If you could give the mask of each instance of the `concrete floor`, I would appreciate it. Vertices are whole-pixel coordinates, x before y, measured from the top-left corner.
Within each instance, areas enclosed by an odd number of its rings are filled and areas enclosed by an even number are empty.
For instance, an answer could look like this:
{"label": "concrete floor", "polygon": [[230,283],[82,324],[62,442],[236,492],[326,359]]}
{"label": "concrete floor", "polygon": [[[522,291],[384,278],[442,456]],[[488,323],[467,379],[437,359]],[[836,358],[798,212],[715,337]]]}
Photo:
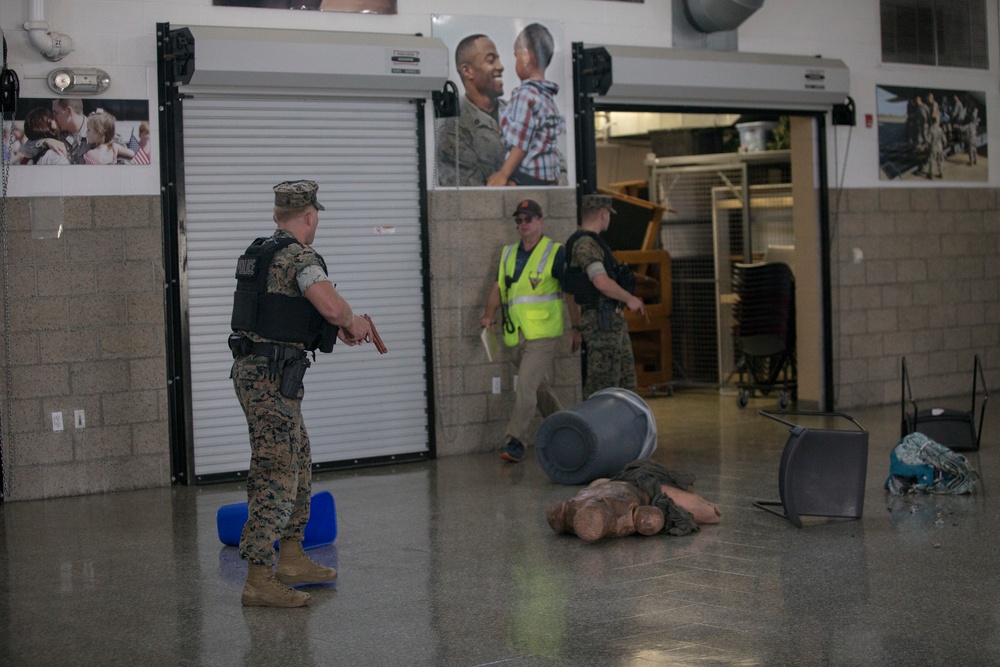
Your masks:
{"label": "concrete floor", "polygon": [[775,407],[773,399],[755,399],[740,411],[733,396],[690,390],[651,400],[660,436],[654,459],[696,475],[695,491],[722,506],[722,522],[687,537],[627,537],[590,544],[550,531],[543,514],[549,502],[570,498],[577,489],[550,482],[530,450],[524,463],[504,464],[493,454],[452,457],[430,462],[316,475],[314,490],[331,490],[336,500],[339,532],[335,544],[310,551],[312,557],[341,570],[336,585],[313,587],[311,607],[288,610],[241,607],[239,597],[246,569],[233,548],[219,543],[215,520],[217,507],[246,499],[241,484],[183,487],[0,505],[0,665],[423,665],[595,666],[711,665],[1000,665],[1000,509],[991,483],[1000,466],[997,407],[988,410],[983,449],[968,456],[982,478],[975,495],[889,497],[883,489],[890,451],[898,439],[899,406],[851,412],[871,432],[864,518],[814,520],[801,529],[752,505],[754,499],[777,499],[777,466],[789,429],[756,413]]}

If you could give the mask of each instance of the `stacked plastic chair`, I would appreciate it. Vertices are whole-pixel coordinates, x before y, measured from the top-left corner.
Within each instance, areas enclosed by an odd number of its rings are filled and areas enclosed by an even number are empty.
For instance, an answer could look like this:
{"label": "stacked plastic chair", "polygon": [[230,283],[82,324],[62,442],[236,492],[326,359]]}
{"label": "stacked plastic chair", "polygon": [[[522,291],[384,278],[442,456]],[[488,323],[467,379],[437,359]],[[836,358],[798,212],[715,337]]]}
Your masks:
{"label": "stacked plastic chair", "polygon": [[738,396],[739,407],[745,407],[750,397],[758,394],[765,395],[778,390],[780,407],[784,408],[797,399],[797,371],[795,351],[796,341],[794,278],[788,265],[783,263],[734,264],[733,288],[738,300],[734,308],[733,338],[735,347]]}

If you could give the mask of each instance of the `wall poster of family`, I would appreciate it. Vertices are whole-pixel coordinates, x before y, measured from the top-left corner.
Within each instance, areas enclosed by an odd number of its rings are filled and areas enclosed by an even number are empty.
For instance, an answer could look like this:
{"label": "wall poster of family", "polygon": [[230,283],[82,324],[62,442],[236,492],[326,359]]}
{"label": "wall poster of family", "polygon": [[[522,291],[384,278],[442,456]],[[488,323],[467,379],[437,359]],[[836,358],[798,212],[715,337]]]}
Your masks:
{"label": "wall poster of family", "polygon": [[376,14],[397,14],[397,0],[213,0],[213,6],[231,6],[236,7],[325,11],[359,13]]}
{"label": "wall poster of family", "polygon": [[986,95],[981,91],[972,91],[880,85],[876,87],[877,99],[880,180],[931,180],[975,182],[988,180]]}
{"label": "wall poster of family", "polygon": [[[227,6],[257,8],[271,8],[280,9],[333,11],[376,14],[397,14],[397,0],[213,0],[213,6]],[[616,0],[642,4],[645,0]]]}
{"label": "wall poster of family", "polygon": [[3,140],[4,159],[12,165],[150,165],[152,158],[148,100],[57,98],[20,98],[13,121],[5,125]]}
{"label": "wall poster of family", "polygon": [[434,184],[439,187],[520,186],[562,186],[575,183],[571,92],[570,45],[565,41],[561,24],[547,21],[543,24],[529,20],[437,15],[432,17],[433,32],[448,48],[450,61],[449,80],[455,83],[458,100],[458,116],[435,119]]}

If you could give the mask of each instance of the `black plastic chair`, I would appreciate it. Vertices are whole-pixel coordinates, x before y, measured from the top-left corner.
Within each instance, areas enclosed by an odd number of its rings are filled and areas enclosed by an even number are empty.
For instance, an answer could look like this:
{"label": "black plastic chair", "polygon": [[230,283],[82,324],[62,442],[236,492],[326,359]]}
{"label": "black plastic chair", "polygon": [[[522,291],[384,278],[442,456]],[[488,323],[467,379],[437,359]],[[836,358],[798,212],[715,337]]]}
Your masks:
{"label": "black plastic chair", "polygon": [[[786,519],[798,528],[802,527],[802,516],[846,518],[861,518],[863,513],[868,457],[868,432],[853,418],[845,414],[835,412],[759,411],[761,415],[771,418],[790,427],[791,431],[782,454],[778,478],[780,501],[754,501],[754,506]],[[849,430],[805,427],[783,419],[777,415],[793,415],[844,418],[856,426],[859,430]]]}
{"label": "black plastic chair", "polygon": [[[968,412],[959,409],[938,407],[921,410],[914,399],[908,373],[906,358],[902,357],[901,438],[913,432],[920,432],[936,442],[956,451],[977,451],[980,445],[988,393],[980,359],[978,353],[974,359],[971,408]],[[978,390],[982,389],[982,397],[980,402]],[[977,426],[976,414],[977,406],[979,410]]]}

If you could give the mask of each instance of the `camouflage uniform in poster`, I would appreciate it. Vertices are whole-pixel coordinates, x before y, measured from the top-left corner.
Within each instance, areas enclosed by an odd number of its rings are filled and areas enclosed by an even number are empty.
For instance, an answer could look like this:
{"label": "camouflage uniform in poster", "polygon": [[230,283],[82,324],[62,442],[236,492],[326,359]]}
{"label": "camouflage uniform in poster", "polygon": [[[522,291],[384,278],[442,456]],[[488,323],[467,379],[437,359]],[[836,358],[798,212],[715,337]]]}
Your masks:
{"label": "camouflage uniform in poster", "polygon": [[[439,120],[437,135],[437,177],[439,186],[484,186],[489,176],[496,172],[503,164],[506,152],[497,118],[475,106],[467,97],[463,96],[460,102],[460,116]],[[504,100],[497,100],[498,112],[504,108]]]}

